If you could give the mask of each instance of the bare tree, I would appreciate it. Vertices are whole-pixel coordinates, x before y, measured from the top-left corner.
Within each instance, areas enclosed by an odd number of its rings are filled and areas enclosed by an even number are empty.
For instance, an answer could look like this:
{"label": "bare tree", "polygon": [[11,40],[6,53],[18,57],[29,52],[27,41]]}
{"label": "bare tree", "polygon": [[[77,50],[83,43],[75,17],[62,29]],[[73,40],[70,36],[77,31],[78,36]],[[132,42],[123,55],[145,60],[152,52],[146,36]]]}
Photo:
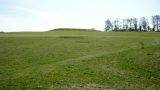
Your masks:
{"label": "bare tree", "polygon": [[130,18],[128,20],[127,18],[127,23],[129,27],[129,30],[131,30],[131,26],[132,22]]}
{"label": "bare tree", "polygon": [[143,17],[141,18],[140,19],[140,25],[143,31],[147,31],[148,22],[147,18]]}
{"label": "bare tree", "polygon": [[139,31],[142,31],[142,26],[139,25]]}
{"label": "bare tree", "polygon": [[137,18],[132,18],[132,22],[134,26],[134,30],[137,31],[138,22]]}
{"label": "bare tree", "polygon": [[[121,19],[117,18],[112,22],[108,19],[107,21],[106,19],[105,25],[105,29],[106,31],[110,30],[117,31],[150,31],[152,27],[149,26],[149,23],[147,18],[145,17],[141,17],[139,21],[138,20],[138,19],[134,17],[135,18],[128,18],[120,20]],[[152,17],[153,31],[160,31],[160,15],[155,15],[153,16]]]}
{"label": "bare tree", "polygon": [[119,30],[120,26],[119,27],[120,23],[120,22],[118,18],[114,20],[114,30],[117,31]]}
{"label": "bare tree", "polygon": [[113,29],[113,26],[110,20],[108,18],[105,23],[105,31],[108,31]]}
{"label": "bare tree", "polygon": [[160,15],[156,15],[152,16],[152,21],[154,32],[156,27],[157,31],[160,31],[159,29],[160,25]]}
{"label": "bare tree", "polygon": [[137,30],[137,28],[138,24],[137,26],[138,21],[137,18],[128,18],[127,20],[129,28],[129,30],[133,30],[131,31],[136,30]]}
{"label": "bare tree", "polygon": [[126,32],[128,30],[128,26],[127,19],[123,19],[123,28]]}

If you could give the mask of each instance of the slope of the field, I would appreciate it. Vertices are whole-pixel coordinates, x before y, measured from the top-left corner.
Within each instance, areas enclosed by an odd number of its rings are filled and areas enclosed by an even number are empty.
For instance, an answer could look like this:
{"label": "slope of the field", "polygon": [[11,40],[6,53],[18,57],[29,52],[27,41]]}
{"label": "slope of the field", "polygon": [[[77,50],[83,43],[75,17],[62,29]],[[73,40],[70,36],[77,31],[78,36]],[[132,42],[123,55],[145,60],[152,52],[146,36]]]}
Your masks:
{"label": "slope of the field", "polygon": [[150,32],[145,32],[141,33],[135,32],[118,32],[114,33],[87,31],[55,31],[51,32],[38,32],[0,33],[0,90],[30,89],[67,90],[99,90],[114,89],[118,89],[149,90],[156,90],[160,89],[160,33]]}

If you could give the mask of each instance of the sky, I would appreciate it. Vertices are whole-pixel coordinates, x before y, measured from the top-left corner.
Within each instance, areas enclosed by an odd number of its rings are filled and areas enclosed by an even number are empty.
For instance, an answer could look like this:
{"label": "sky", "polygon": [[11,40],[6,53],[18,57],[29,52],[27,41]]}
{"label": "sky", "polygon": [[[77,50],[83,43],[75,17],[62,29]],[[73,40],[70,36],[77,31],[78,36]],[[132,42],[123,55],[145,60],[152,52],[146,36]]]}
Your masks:
{"label": "sky", "polygon": [[104,30],[104,25],[105,20],[109,19],[114,20],[115,18],[119,18],[121,19],[126,18],[130,18],[135,17],[139,19],[140,17],[144,16],[150,19],[151,15],[160,15],[160,0],[0,0],[0,31],[8,32],[27,31],[45,31],[57,28],[85,28],[87,29],[94,28],[98,30]]}

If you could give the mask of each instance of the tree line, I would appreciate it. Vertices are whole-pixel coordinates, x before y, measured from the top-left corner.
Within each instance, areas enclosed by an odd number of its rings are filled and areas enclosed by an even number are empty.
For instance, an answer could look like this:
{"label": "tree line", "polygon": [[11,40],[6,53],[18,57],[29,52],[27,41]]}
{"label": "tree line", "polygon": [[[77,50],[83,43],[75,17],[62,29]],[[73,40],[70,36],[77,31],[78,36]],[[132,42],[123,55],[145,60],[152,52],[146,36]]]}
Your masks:
{"label": "tree line", "polygon": [[146,17],[142,17],[138,20],[137,18],[130,18],[119,20],[121,19],[117,18],[113,21],[112,21],[109,19],[108,18],[105,22],[105,31],[147,31],[145,32],[150,31],[160,31],[160,15],[153,15],[155,16],[151,16],[151,20],[152,26],[149,25],[149,22],[147,18]]}

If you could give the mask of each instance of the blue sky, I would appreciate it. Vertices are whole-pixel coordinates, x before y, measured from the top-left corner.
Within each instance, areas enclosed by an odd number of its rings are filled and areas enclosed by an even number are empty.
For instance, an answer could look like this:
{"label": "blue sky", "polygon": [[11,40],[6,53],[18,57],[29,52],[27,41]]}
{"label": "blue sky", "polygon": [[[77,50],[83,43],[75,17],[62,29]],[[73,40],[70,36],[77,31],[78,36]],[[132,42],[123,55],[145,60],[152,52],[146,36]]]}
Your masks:
{"label": "blue sky", "polygon": [[112,21],[116,18],[126,18],[137,17],[138,19],[143,16],[147,17],[150,21],[150,16],[157,14],[160,14],[160,0],[0,0],[0,31],[12,32],[15,31],[44,31],[56,28],[93,28],[101,30],[105,29],[104,28],[104,21],[109,17]]}

